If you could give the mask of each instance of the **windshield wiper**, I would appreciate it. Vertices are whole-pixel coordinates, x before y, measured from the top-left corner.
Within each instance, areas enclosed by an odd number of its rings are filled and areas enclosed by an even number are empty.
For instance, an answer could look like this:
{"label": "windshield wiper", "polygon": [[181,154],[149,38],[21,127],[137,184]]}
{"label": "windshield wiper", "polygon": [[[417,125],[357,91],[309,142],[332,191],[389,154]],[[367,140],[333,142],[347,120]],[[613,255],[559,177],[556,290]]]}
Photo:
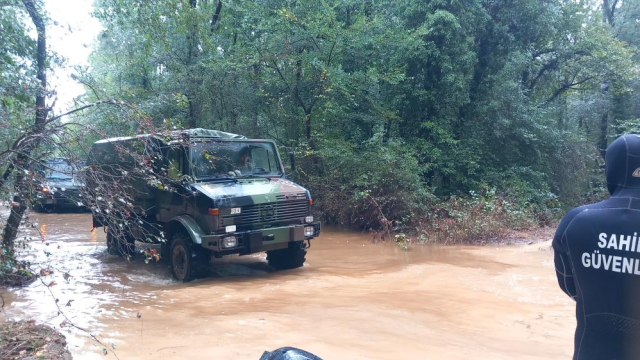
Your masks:
{"label": "windshield wiper", "polygon": [[225,177],[217,176],[208,176],[204,177],[199,177],[194,180],[199,181],[210,181],[214,180],[219,181],[228,181],[237,182],[237,179],[233,177],[223,176]]}

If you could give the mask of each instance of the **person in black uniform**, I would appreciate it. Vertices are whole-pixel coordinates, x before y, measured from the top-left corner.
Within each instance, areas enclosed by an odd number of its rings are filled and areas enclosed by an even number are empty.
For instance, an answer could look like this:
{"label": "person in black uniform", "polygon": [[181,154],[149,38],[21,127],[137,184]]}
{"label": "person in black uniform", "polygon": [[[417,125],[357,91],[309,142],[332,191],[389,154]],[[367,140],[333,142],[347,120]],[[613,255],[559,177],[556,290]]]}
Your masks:
{"label": "person in black uniform", "polygon": [[611,197],[601,202],[576,208],[568,212],[562,220],[553,239],[554,260],[558,281],[561,289],[576,302],[577,326],[574,341],[574,360],[617,360],[640,359],[640,135],[630,135],[619,136],[607,149],[605,158],[607,186]]}

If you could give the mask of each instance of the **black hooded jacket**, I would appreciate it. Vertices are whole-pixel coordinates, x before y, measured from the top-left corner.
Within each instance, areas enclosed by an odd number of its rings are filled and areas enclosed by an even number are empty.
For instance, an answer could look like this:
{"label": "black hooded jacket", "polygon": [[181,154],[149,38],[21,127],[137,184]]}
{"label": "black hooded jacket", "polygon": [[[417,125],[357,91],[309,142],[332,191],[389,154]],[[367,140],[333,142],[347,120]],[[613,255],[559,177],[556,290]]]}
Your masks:
{"label": "black hooded jacket", "polygon": [[577,326],[575,336],[574,360],[615,360],[640,359],[640,135],[625,135],[615,140],[607,149],[605,161],[607,185],[612,197],[601,202],[576,208],[567,213],[561,222],[553,240],[556,272],[561,289],[576,301]]}

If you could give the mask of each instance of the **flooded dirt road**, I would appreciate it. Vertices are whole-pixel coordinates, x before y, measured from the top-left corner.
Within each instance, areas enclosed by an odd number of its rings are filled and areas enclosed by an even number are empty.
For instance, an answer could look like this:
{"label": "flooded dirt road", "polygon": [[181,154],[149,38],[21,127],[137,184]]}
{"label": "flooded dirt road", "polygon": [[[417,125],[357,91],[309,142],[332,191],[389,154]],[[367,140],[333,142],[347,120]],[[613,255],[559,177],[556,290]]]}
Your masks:
{"label": "flooded dirt road", "polygon": [[[173,281],[165,262],[146,264],[141,258],[131,262],[107,255],[102,230],[92,232],[89,214],[33,214],[42,238],[34,230],[28,257],[37,264],[36,269],[51,268],[54,273],[23,289],[0,289],[6,302],[5,313],[0,320],[32,318],[60,329],[67,337],[71,351],[77,359],[113,359],[113,347],[119,359],[220,359],[257,360],[264,351],[283,346],[300,347],[325,359],[565,359],[571,358],[574,321],[574,304],[557,288],[549,241],[530,245],[493,247],[457,247],[413,246],[408,252],[391,243],[372,244],[369,236],[324,229],[322,236],[314,241],[304,268],[288,271],[273,271],[266,264],[265,255],[213,259],[213,277],[184,284]],[[91,332],[106,345],[107,355],[103,355],[103,347],[75,328],[70,327],[61,310],[74,324]]]}

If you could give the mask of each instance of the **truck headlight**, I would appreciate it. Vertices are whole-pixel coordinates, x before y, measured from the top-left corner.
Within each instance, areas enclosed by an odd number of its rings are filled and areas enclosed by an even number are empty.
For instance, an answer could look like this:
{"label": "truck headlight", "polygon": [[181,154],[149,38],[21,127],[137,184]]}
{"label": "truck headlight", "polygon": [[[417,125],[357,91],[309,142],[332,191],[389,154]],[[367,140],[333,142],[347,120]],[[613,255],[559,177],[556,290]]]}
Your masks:
{"label": "truck headlight", "polygon": [[304,228],[304,234],[306,237],[310,237],[314,235],[315,233],[315,228],[312,226],[307,226],[305,227]]}
{"label": "truck headlight", "polygon": [[223,247],[226,248],[231,248],[237,246],[237,238],[234,236],[228,236],[223,238]]}
{"label": "truck headlight", "polygon": [[305,218],[305,222],[308,223],[312,223],[314,220],[313,216],[306,216]]}

